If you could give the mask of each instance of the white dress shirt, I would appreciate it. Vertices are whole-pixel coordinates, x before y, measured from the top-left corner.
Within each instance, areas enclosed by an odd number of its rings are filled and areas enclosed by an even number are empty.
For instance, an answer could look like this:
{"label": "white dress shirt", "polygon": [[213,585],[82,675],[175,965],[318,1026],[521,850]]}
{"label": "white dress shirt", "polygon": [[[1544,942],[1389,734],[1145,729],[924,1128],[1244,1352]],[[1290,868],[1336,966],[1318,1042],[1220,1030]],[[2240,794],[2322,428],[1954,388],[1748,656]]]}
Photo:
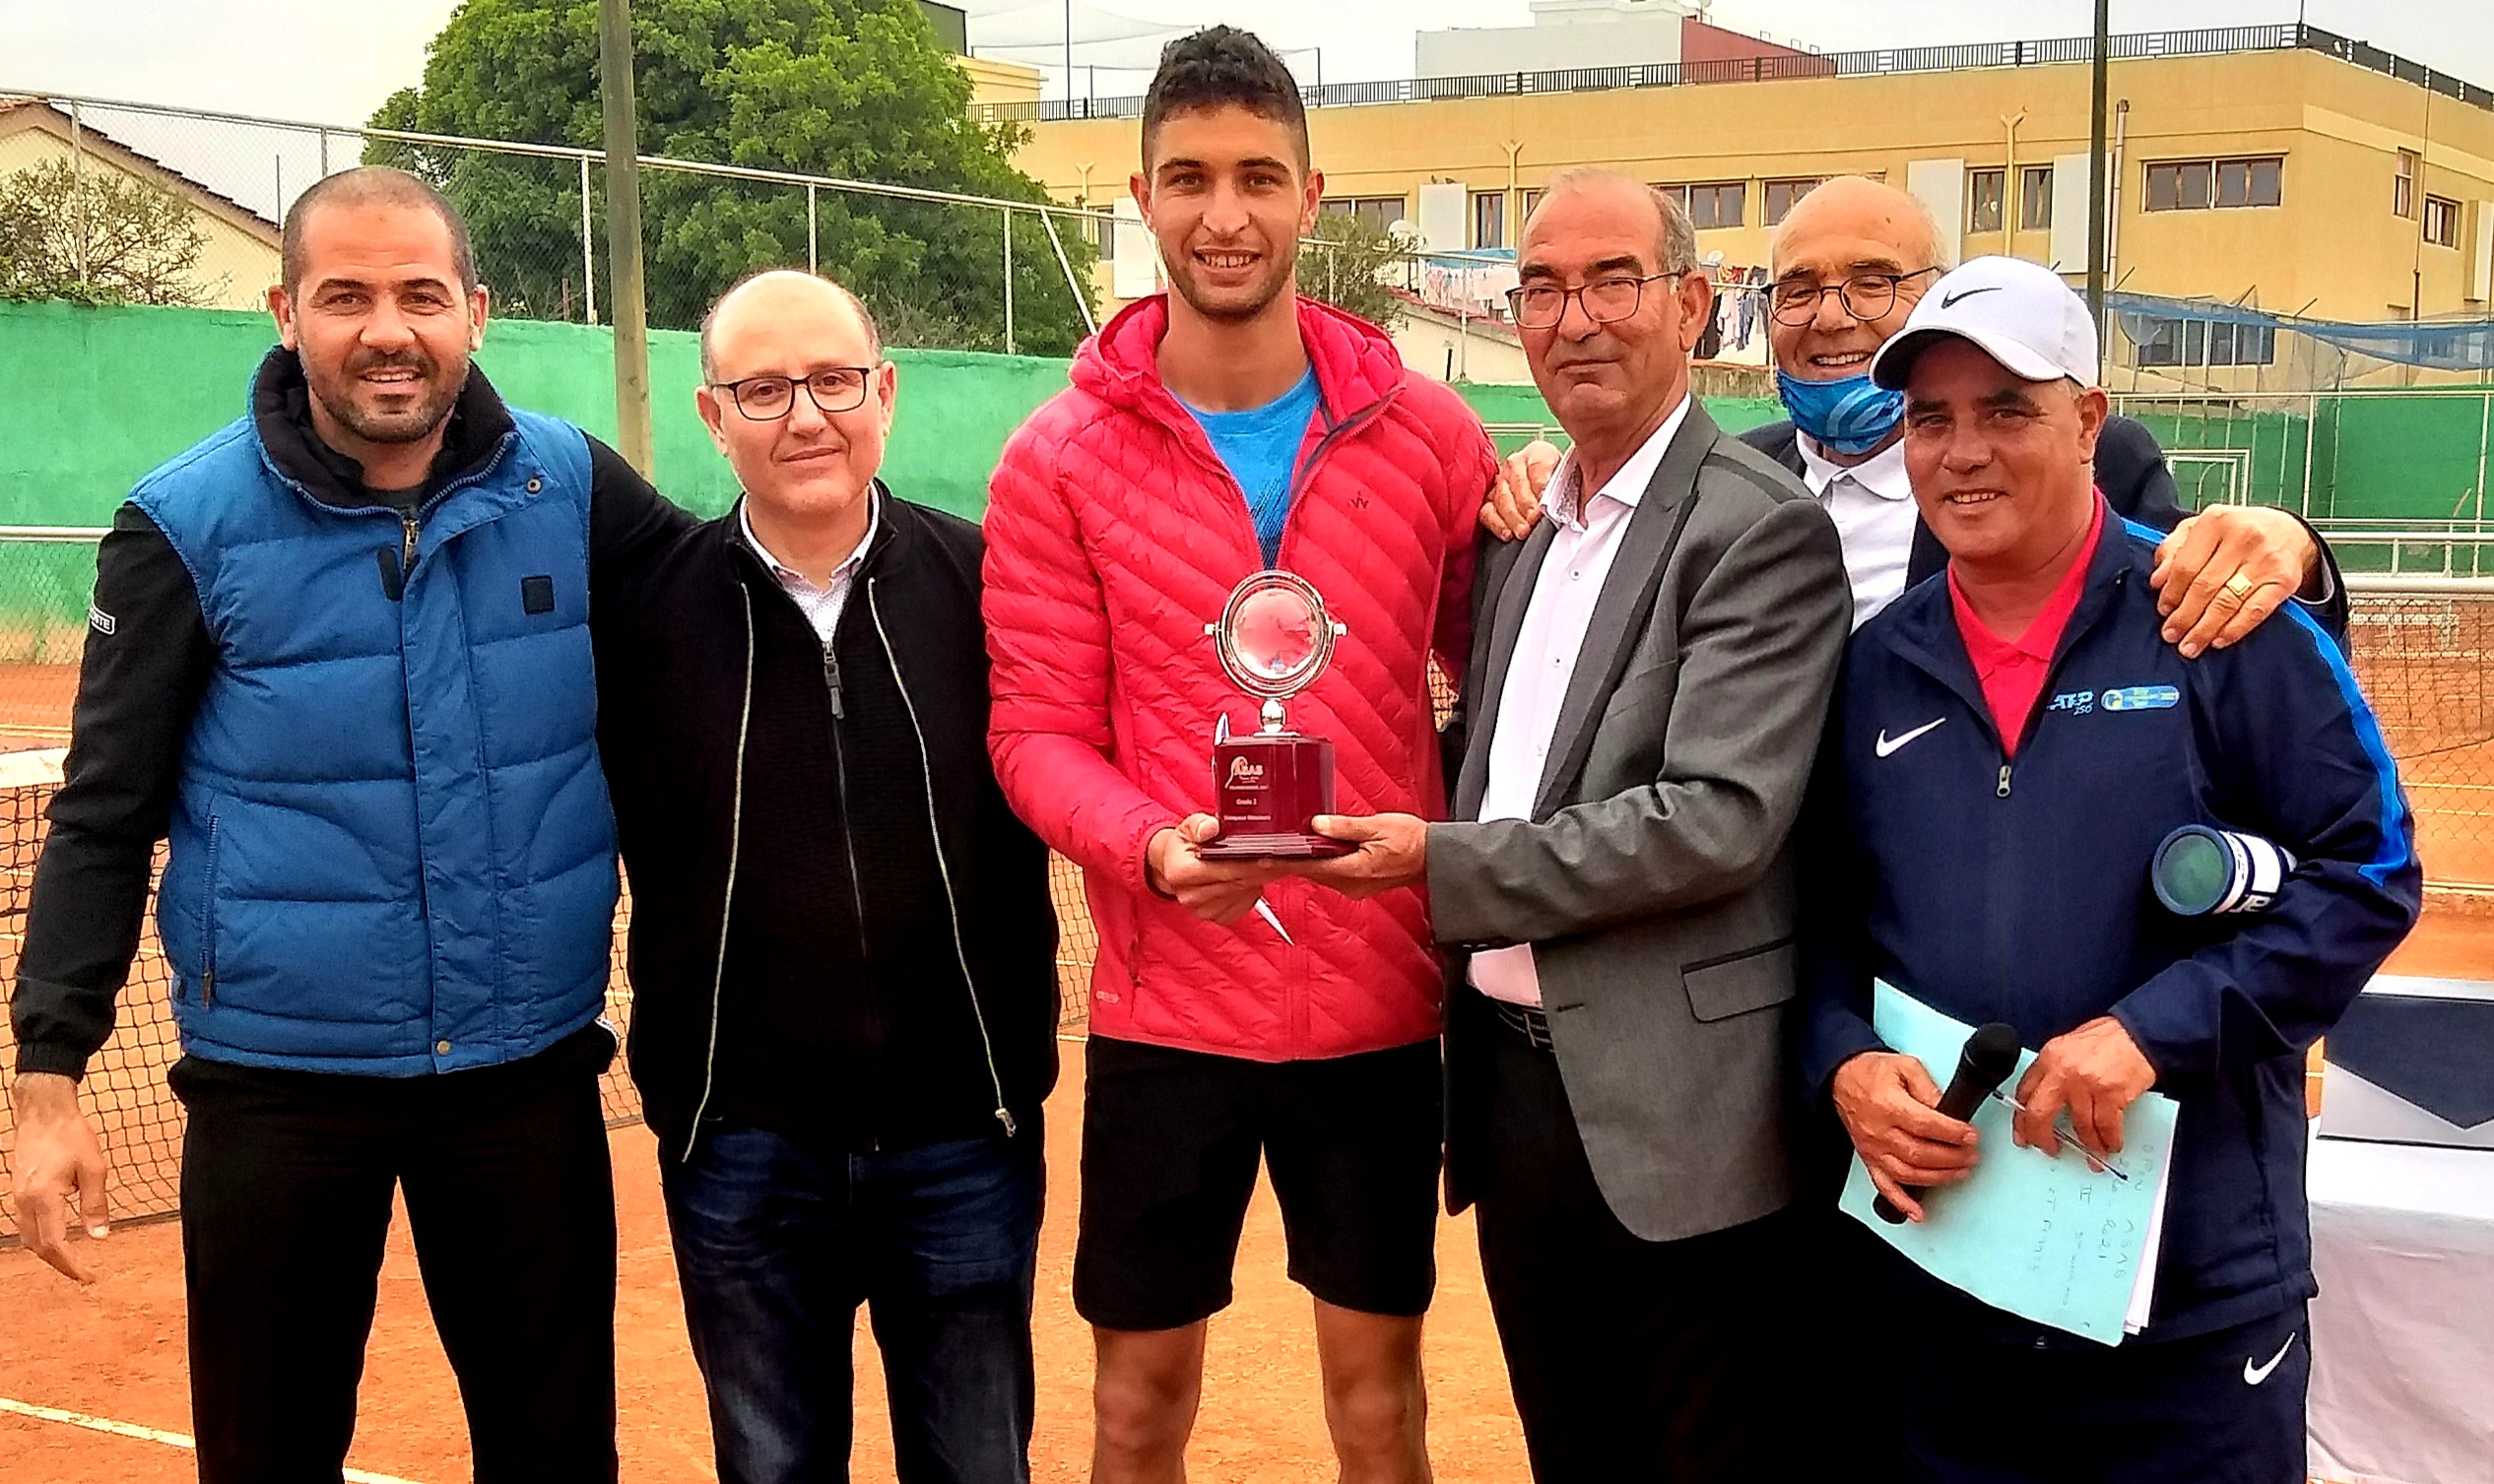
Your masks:
{"label": "white dress shirt", "polygon": [[804,613],[824,647],[831,646],[855,577],[873,542],[880,525],[880,498],[869,488],[870,518],[867,530],[852,552],[835,569],[824,584],[819,585],[775,557],[755,534],[750,518],[750,499],[740,502],[739,513],[744,539],[763,560],[768,570]]}
{"label": "white dress shirt", "polygon": [[[1586,632],[1619,545],[1648,484],[1684,420],[1690,402],[1685,396],[1655,432],[1602,487],[1586,499],[1578,496],[1574,453],[1565,455],[1542,494],[1542,509],[1553,524],[1553,537],[1541,565],[1502,685],[1499,710],[1488,752],[1488,774],[1477,819],[1530,819],[1562,706]],[[1530,1007],[1542,1003],[1531,943],[1475,953],[1469,965],[1469,981],[1485,996]]]}
{"label": "white dress shirt", "polygon": [[1844,466],[1830,462],[1812,438],[1797,431],[1797,444],[1805,464],[1804,483],[1837,525],[1853,597],[1853,625],[1858,628],[1904,593],[1919,517],[1905,464],[1901,438],[1860,465]]}

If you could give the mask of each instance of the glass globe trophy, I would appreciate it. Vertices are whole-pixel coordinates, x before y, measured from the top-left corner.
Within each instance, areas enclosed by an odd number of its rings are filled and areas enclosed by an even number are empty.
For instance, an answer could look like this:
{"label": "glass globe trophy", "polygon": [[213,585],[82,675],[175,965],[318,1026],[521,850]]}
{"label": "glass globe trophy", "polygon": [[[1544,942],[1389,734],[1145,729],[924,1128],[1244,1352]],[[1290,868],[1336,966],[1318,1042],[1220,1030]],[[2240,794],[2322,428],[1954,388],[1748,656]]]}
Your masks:
{"label": "glass globe trophy", "polygon": [[1220,834],[1200,848],[1201,857],[1212,860],[1334,857],[1350,853],[1353,846],[1313,832],[1312,819],[1335,808],[1335,754],[1332,741],[1288,731],[1282,703],[1314,683],[1328,666],[1343,626],[1329,617],[1320,595],[1303,577],[1278,569],[1253,573],[1233,590],[1218,620],[1206,626],[1224,672],[1241,690],[1263,700],[1257,732],[1232,736],[1225,713],[1216,724],[1213,761]]}

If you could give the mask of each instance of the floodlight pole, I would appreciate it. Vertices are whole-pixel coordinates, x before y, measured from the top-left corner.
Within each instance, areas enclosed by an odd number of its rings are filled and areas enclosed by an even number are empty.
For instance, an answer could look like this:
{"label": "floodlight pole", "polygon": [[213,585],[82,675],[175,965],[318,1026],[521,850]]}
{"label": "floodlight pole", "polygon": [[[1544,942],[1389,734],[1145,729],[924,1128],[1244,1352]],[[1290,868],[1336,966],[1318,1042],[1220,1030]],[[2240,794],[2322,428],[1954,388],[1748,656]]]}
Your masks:
{"label": "floodlight pole", "polygon": [[652,439],[637,154],[634,62],[628,0],[599,0],[600,59],[608,190],[608,225],[613,278],[610,308],[613,320],[619,450],[645,479],[653,477],[654,452]]}
{"label": "floodlight pole", "polygon": [[2089,178],[2087,291],[2088,306],[2101,338],[2103,334],[2106,290],[2107,207],[2108,203],[2107,153],[2109,71],[2109,0],[2095,0]]}

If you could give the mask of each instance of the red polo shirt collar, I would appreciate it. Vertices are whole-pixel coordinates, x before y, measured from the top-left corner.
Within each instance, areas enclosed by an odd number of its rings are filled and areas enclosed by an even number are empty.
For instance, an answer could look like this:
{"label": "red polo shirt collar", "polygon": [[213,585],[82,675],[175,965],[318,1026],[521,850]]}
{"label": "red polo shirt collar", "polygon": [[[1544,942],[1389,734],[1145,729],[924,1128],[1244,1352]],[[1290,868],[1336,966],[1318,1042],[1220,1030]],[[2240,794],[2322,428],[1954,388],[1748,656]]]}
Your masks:
{"label": "red polo shirt collar", "polygon": [[1987,626],[1967,601],[1952,560],[1946,572],[1955,622],[2001,738],[2004,757],[2013,757],[2035,703],[2040,699],[2055,652],[2083,592],[2092,557],[2104,529],[2106,504],[2099,490],[2088,533],[2042,610],[2022,634],[2005,639]]}

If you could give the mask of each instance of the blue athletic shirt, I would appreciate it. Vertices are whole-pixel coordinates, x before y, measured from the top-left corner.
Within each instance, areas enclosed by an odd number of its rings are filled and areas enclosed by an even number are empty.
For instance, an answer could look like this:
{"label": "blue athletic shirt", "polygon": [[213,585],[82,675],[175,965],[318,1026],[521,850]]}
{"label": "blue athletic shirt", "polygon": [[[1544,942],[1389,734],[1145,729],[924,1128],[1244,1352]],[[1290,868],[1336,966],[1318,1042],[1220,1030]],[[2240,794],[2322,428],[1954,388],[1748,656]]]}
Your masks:
{"label": "blue athletic shirt", "polygon": [[1283,527],[1293,494],[1292,481],[1298,454],[1317,408],[1317,382],[1312,365],[1295,386],[1277,400],[1262,407],[1238,412],[1208,412],[1184,403],[1244,493],[1267,567],[1277,565]]}

